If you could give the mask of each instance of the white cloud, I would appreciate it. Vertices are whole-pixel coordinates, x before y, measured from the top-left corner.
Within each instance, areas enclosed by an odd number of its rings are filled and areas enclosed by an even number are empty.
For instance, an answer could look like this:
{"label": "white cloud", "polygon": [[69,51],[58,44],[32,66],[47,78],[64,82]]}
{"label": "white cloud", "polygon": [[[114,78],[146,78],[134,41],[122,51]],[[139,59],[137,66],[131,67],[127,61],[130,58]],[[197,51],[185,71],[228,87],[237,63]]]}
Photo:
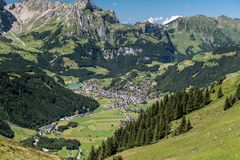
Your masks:
{"label": "white cloud", "polygon": [[161,22],[163,19],[163,17],[151,17],[145,21],[149,21],[151,23],[161,23]]}
{"label": "white cloud", "polygon": [[183,16],[177,15],[175,16],[173,16],[169,18],[167,18],[161,23],[164,25],[165,25]]}

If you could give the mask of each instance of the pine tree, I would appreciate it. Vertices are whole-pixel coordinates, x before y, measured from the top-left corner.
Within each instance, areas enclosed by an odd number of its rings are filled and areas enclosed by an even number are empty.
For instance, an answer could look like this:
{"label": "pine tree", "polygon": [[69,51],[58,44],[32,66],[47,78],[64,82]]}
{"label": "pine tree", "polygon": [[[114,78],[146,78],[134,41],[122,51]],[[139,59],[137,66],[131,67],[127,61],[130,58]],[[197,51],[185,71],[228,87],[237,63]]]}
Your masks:
{"label": "pine tree", "polygon": [[224,110],[226,110],[230,108],[231,108],[231,100],[228,96],[225,101]]}
{"label": "pine tree", "polygon": [[174,135],[179,135],[185,132],[186,124],[186,119],[184,115],[181,120],[181,122],[178,128],[175,130]]}
{"label": "pine tree", "polygon": [[221,85],[223,83],[224,79],[224,77],[222,77],[217,80],[217,85]]}
{"label": "pine tree", "polygon": [[88,160],[98,160],[98,156],[97,156],[95,148],[94,149],[93,145],[89,155]]}
{"label": "pine tree", "polygon": [[192,129],[193,128],[191,124],[190,119],[188,119],[186,126],[186,131],[188,131]]}
{"label": "pine tree", "polygon": [[99,155],[100,159],[105,159],[106,155],[106,146],[104,141],[101,146],[102,148],[100,154],[99,152],[100,156]]}
{"label": "pine tree", "polygon": [[149,145],[151,142],[151,130],[148,128],[146,131],[145,144],[145,145]]}
{"label": "pine tree", "polygon": [[160,128],[158,124],[155,126],[154,134],[153,141],[156,142],[159,140]]}
{"label": "pine tree", "polygon": [[205,92],[204,98],[204,102],[203,100],[204,105],[208,105],[211,101],[210,93],[209,92],[208,87]]}
{"label": "pine tree", "polygon": [[212,84],[210,88],[210,93],[215,93],[215,84]]}
{"label": "pine tree", "polygon": [[146,134],[144,130],[143,131],[141,135],[140,146],[143,146],[145,143],[145,134]]}
{"label": "pine tree", "polygon": [[236,92],[236,96],[237,100],[240,100],[240,85],[238,85],[238,88]]}
{"label": "pine tree", "polygon": [[218,91],[217,95],[218,93],[217,97],[218,95],[218,98],[222,98],[223,96],[222,88],[221,85]]}

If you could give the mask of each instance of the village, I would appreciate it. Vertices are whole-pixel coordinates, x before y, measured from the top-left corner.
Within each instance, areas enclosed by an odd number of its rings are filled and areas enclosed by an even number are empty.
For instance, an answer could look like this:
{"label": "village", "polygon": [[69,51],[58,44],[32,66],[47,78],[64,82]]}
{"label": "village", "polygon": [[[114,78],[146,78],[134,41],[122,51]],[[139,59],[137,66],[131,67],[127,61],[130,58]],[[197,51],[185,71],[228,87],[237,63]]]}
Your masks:
{"label": "village", "polygon": [[114,89],[106,90],[96,85],[95,85],[89,81],[87,81],[82,83],[81,87],[72,90],[76,93],[81,94],[87,94],[92,95],[97,101],[98,99],[98,97],[104,97],[113,99],[117,102],[113,105],[105,106],[104,110],[108,110],[116,108],[125,109],[130,105],[134,105],[136,106],[144,104],[146,104],[148,99],[145,93],[137,92],[131,92],[115,90]]}

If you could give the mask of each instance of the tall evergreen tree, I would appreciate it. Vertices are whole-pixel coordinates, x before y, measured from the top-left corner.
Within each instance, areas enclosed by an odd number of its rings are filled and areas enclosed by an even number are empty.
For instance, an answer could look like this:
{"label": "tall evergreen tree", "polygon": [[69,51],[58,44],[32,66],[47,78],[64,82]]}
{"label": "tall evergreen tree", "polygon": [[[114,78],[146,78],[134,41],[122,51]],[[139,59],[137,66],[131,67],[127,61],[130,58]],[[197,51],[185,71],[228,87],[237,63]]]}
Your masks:
{"label": "tall evergreen tree", "polygon": [[224,94],[223,94],[221,85],[218,91],[217,96],[218,98],[222,98]]}
{"label": "tall evergreen tree", "polygon": [[159,124],[157,124],[154,131],[154,137],[153,141],[156,142],[159,140],[160,130]]}
{"label": "tall evergreen tree", "polygon": [[235,102],[234,98],[231,96],[229,97],[227,97],[225,101],[224,110],[226,110],[230,109]]}
{"label": "tall evergreen tree", "polygon": [[193,128],[191,123],[189,118],[186,125],[186,131],[188,131],[192,129]]}
{"label": "tall evergreen tree", "polygon": [[239,84],[236,92],[236,96],[237,100],[240,100],[240,86]]}
{"label": "tall evergreen tree", "polygon": [[89,155],[88,160],[98,160],[98,156],[94,147],[92,145],[92,148]]}
{"label": "tall evergreen tree", "polygon": [[215,84],[212,84],[210,88],[210,93],[215,93]]}
{"label": "tall evergreen tree", "polygon": [[204,105],[208,105],[211,101],[210,93],[209,92],[208,87],[205,92],[204,98],[204,102],[203,100]]}

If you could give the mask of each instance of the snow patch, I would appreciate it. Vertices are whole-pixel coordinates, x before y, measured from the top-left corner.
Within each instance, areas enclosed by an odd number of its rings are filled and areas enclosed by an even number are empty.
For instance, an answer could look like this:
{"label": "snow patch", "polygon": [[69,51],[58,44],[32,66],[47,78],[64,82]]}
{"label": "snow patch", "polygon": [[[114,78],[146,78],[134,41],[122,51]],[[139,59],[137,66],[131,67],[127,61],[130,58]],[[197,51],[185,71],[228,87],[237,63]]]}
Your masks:
{"label": "snow patch", "polygon": [[174,15],[176,16],[173,16],[169,18],[168,18],[164,21],[161,23],[164,25],[166,25],[171,22],[183,16],[178,15]]}

